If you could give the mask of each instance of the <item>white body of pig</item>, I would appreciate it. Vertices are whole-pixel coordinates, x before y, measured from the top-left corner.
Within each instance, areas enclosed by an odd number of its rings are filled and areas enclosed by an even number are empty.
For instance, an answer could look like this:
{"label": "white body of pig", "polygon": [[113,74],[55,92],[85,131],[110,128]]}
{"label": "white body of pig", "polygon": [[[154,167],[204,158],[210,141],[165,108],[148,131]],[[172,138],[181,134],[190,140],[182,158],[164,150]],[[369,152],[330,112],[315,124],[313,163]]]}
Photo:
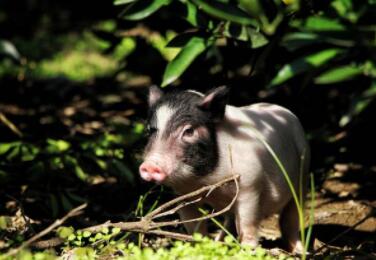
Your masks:
{"label": "white body of pig", "polygon": [[[268,150],[258,139],[260,135],[270,146],[278,157],[288,174],[294,186],[295,191],[299,195],[299,180],[302,175],[303,194],[305,189],[310,159],[309,147],[306,141],[302,127],[296,116],[288,110],[280,106],[266,103],[260,103],[242,107],[226,106],[224,120],[216,126],[220,160],[218,166],[214,172],[202,178],[193,178],[180,182],[175,182],[172,187],[176,192],[181,194],[189,192],[204,185],[215,183],[235,173],[240,175],[239,184],[239,192],[237,200],[232,210],[234,215],[238,234],[242,243],[254,246],[258,243],[257,231],[261,220],[273,214],[280,214],[280,224],[282,236],[286,242],[289,250],[301,251],[302,247],[298,237],[299,223],[296,207],[286,180],[282,172]],[[230,203],[236,191],[234,185],[228,185],[213,192],[204,202],[216,209],[221,209]],[[196,205],[181,210],[180,214],[182,219],[187,219],[199,216]],[[195,232],[195,224],[187,224],[186,226],[189,232]],[[205,233],[206,225],[201,225],[198,231]],[[231,156],[233,161],[231,166]]]}

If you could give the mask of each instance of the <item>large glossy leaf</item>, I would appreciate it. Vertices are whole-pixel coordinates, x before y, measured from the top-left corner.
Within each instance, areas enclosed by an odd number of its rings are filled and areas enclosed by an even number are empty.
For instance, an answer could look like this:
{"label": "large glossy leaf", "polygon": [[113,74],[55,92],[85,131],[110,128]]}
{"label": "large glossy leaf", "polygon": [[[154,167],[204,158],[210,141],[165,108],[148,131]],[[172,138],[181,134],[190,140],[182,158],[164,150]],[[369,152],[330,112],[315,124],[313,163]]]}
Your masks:
{"label": "large glossy leaf", "polygon": [[232,22],[227,22],[224,27],[219,28],[220,35],[225,37],[234,39],[242,41],[247,41],[250,43],[250,47],[253,48],[258,48],[263,46],[268,43],[268,40],[260,31],[247,26],[243,26],[238,24],[230,23]]}
{"label": "large glossy leaf", "polygon": [[251,48],[255,49],[263,46],[267,44],[269,41],[261,32],[252,28],[247,28],[248,30],[249,39],[251,46]]}
{"label": "large glossy leaf", "polygon": [[362,74],[363,70],[359,67],[358,67],[351,65],[346,65],[344,66],[338,67],[325,72],[315,78],[315,83],[318,84],[328,84],[337,83],[343,81],[349,80],[353,78],[358,75]]}
{"label": "large glossy leaf", "polygon": [[232,5],[213,0],[192,0],[195,4],[199,6],[203,11],[210,15],[223,20],[238,23],[244,25],[249,25],[258,26],[257,22],[253,19],[245,12],[241,9],[234,5]]}
{"label": "large glossy leaf", "polygon": [[334,48],[332,49],[328,49],[312,54],[308,56],[299,58],[290,63],[283,66],[271,82],[269,86],[270,87],[278,85],[297,75],[309,70],[320,66],[326,63],[335,57],[339,54],[343,52],[343,50]]}
{"label": "large glossy leaf", "polygon": [[114,3],[114,5],[120,5],[127,4],[137,1],[135,0],[115,0]]}
{"label": "large glossy leaf", "polygon": [[360,15],[360,11],[359,13],[355,12],[355,11],[353,8],[352,0],[335,0],[330,3],[330,4],[332,8],[336,11],[338,15],[347,20],[353,23],[355,23],[358,19]]}
{"label": "large glossy leaf", "polygon": [[200,37],[204,34],[202,32],[198,31],[190,31],[186,32],[179,34],[172,39],[168,42],[166,47],[181,48],[185,46],[192,38],[196,37]]}
{"label": "large glossy leaf", "polygon": [[229,22],[227,22],[223,28],[220,28],[220,30],[225,37],[231,38],[243,41],[248,41],[249,37],[248,38],[247,27]]}
{"label": "large glossy leaf", "polygon": [[321,41],[320,37],[316,34],[315,33],[295,32],[296,33],[291,33],[286,35],[282,40],[281,45],[288,49],[290,51],[294,51],[302,47],[309,45],[310,45],[322,42]]}
{"label": "large glossy leaf", "polygon": [[258,18],[259,17],[265,14],[264,13],[261,3],[260,5],[260,0],[239,0],[240,7],[241,7],[254,17]]}
{"label": "large glossy leaf", "polygon": [[197,6],[192,3],[188,1],[185,3],[186,9],[185,19],[192,25],[196,27],[201,27],[206,29],[210,29],[212,28],[212,24],[203,14],[199,12]]}
{"label": "large glossy leaf", "polygon": [[304,28],[305,29],[313,31],[342,31],[346,29],[346,27],[337,21],[336,20],[318,16],[314,16],[310,17],[305,21]]}
{"label": "large glossy leaf", "polygon": [[163,76],[163,80],[161,86],[164,87],[176,80],[188,67],[194,60],[194,59],[206,49],[207,45],[207,40],[203,38],[197,37],[193,37],[195,38],[190,39],[188,43],[182,49],[178,54],[167,66]]}
{"label": "large glossy leaf", "polygon": [[120,15],[121,17],[126,19],[129,20],[140,20],[145,18],[149,16],[158,10],[164,5],[168,4],[171,0],[140,0],[136,2],[129,5]]}
{"label": "large glossy leaf", "polygon": [[342,117],[339,122],[339,125],[342,127],[346,126],[354,117],[358,115],[366,109],[369,105],[376,97],[376,80],[373,80],[370,87],[367,89],[358,97],[353,101],[351,106],[348,112],[344,115]]}
{"label": "large glossy leaf", "polygon": [[356,44],[354,40],[350,39],[351,38],[346,39],[346,37],[340,38],[338,34],[333,37],[330,36],[330,33],[326,33],[326,35],[320,32],[319,33],[309,32],[293,32],[295,33],[290,33],[285,36],[282,40],[281,45],[288,49],[290,51],[294,51],[300,48],[315,44],[322,43],[328,43],[336,46],[343,47],[352,47]]}
{"label": "large glossy leaf", "polygon": [[0,40],[0,55],[4,55],[14,59],[18,61],[20,59],[20,55],[15,47],[11,42],[4,40]]}

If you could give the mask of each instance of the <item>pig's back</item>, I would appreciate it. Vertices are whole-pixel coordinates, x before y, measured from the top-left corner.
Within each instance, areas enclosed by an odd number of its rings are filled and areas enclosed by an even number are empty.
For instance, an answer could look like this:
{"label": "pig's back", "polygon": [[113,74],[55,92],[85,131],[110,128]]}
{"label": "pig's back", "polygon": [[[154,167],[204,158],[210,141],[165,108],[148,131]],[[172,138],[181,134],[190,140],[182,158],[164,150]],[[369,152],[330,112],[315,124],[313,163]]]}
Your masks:
{"label": "pig's back", "polygon": [[[265,212],[265,216],[278,211],[291,197],[290,192],[285,179],[277,164],[265,146],[259,140],[259,135],[268,143],[284,166],[290,176],[295,187],[297,189],[300,168],[301,156],[307,146],[302,126],[296,116],[288,110],[280,106],[266,103],[258,103],[244,107],[239,107],[227,106],[224,123],[219,127],[218,140],[220,148],[220,155],[223,162],[219,167],[219,171],[224,170],[229,173],[231,167],[226,162],[226,157],[230,157],[228,147],[231,147],[232,155],[234,163],[232,171],[241,175],[241,182],[240,184],[242,189],[261,188]],[[306,162],[308,166],[309,158],[309,154],[307,154]]]}

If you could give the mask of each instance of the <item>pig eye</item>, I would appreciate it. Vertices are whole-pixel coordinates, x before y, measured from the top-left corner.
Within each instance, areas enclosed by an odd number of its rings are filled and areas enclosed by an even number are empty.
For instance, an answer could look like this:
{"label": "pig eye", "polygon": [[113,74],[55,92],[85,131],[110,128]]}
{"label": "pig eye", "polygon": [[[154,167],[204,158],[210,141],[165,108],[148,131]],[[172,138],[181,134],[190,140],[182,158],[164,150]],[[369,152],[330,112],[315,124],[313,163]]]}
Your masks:
{"label": "pig eye", "polygon": [[192,137],[194,134],[194,128],[192,127],[188,127],[190,128],[185,129],[183,133],[183,137]]}

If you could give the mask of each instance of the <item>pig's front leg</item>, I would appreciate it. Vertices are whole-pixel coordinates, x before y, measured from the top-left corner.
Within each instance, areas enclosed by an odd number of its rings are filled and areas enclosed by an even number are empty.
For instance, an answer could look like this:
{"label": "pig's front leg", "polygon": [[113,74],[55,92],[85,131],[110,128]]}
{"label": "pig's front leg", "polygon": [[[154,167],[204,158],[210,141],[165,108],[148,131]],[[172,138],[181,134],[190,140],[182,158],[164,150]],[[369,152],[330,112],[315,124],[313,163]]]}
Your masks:
{"label": "pig's front leg", "polygon": [[[197,218],[202,216],[202,215],[198,210],[199,206],[195,205],[189,205],[179,210],[179,215],[181,220],[187,220]],[[200,233],[205,236],[207,235],[207,228],[206,221],[203,221],[199,222],[194,222],[184,223],[184,225],[186,229],[189,234],[198,233]]]}
{"label": "pig's front leg", "polygon": [[255,248],[258,244],[258,228],[261,220],[260,216],[259,205],[259,192],[252,191],[248,190],[244,190],[239,192],[239,194],[235,210],[235,219],[236,229],[241,243]]}

